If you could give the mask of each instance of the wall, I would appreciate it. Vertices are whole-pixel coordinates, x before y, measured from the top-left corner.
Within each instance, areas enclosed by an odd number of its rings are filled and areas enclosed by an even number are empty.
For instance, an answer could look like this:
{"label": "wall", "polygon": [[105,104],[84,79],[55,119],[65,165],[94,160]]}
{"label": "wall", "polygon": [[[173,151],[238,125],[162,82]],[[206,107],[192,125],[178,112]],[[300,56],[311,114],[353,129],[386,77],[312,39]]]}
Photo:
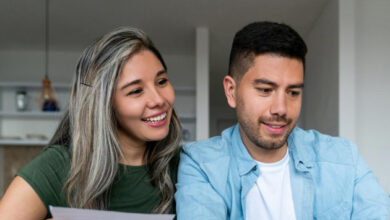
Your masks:
{"label": "wall", "polygon": [[[37,50],[0,50],[0,81],[16,81],[33,82],[40,81],[43,77],[45,72],[44,61],[44,52]],[[163,58],[167,65],[171,83],[178,86],[195,86],[195,63],[193,55],[183,54],[163,54]],[[77,62],[82,52],[82,48],[78,50],[66,51],[50,51],[49,70],[50,70],[49,74],[52,81],[57,83],[61,82],[64,83],[71,82]]]}
{"label": "wall", "polygon": [[[44,56],[44,52],[37,50],[0,50],[0,81],[15,81],[34,82],[41,81],[43,78],[45,73]],[[65,83],[70,82],[74,74],[76,63],[81,53],[81,49],[80,51],[54,51],[50,52],[49,73],[52,82],[61,82]]]}
{"label": "wall", "polygon": [[390,89],[388,85],[390,81],[390,75],[386,66],[390,59],[389,53],[390,49],[390,15],[386,12],[390,11],[390,1],[384,0],[367,1],[363,0],[330,0],[319,18],[306,38],[309,50],[307,58],[307,73],[305,77],[305,85],[304,100],[302,112],[302,124],[305,129],[314,128],[322,132],[347,138],[356,143],[363,157],[374,172],[382,186],[390,195],[390,177],[388,173],[390,150],[390,138],[388,124],[390,124],[390,117],[387,110],[390,109]]}
{"label": "wall", "polygon": [[338,135],[338,83],[338,31],[338,0],[330,0],[306,37],[306,41],[308,48],[305,77],[305,86],[303,96],[303,103],[301,119],[302,119],[301,125],[306,129],[315,129],[331,135]]}
{"label": "wall", "polygon": [[[44,52],[37,50],[12,50],[0,51],[0,81],[12,81],[35,82],[40,82],[45,74],[44,61]],[[194,55],[188,54],[163,54],[164,60],[168,67],[169,78],[174,87],[195,87],[195,64]],[[77,62],[83,49],[70,51],[51,51],[49,63],[49,75],[52,82],[59,83],[71,83]],[[195,98],[194,93],[176,93],[176,107],[179,114],[187,116],[191,115],[195,115]],[[5,135],[16,135],[20,130],[19,119],[13,120],[3,120],[3,123],[0,123],[0,131]],[[51,135],[57,125],[57,119],[45,120],[41,126],[45,134]],[[36,120],[30,120],[26,119],[21,133],[34,133]],[[190,132],[192,137],[195,137],[195,129],[194,120],[185,120],[183,122]],[[37,94],[30,93],[31,99],[35,98]],[[65,108],[66,103],[62,103],[62,109]]]}
{"label": "wall", "polygon": [[390,105],[390,77],[388,65],[390,60],[390,45],[389,41],[390,37],[390,1],[386,0],[376,0],[372,1],[358,0],[356,4],[355,28],[356,34],[355,43],[356,57],[356,140],[360,151],[367,162],[374,171],[380,182],[390,195],[390,177],[388,168],[390,167],[390,138],[389,131],[390,117],[389,113]]}

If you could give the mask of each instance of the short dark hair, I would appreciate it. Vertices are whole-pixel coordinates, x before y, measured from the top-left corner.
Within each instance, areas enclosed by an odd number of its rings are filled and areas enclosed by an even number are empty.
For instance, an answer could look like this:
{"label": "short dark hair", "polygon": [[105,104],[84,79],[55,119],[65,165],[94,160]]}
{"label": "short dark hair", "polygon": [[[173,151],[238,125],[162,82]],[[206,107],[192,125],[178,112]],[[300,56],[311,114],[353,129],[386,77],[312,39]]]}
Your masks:
{"label": "short dark hair", "polygon": [[228,74],[235,78],[238,82],[252,65],[256,56],[263,54],[273,54],[286,57],[299,59],[305,66],[305,56],[307,52],[307,48],[305,43],[301,37],[296,31],[286,24],[264,21],[262,22],[256,22],[249,24],[237,32],[234,38],[230,55],[229,64],[229,70]]}

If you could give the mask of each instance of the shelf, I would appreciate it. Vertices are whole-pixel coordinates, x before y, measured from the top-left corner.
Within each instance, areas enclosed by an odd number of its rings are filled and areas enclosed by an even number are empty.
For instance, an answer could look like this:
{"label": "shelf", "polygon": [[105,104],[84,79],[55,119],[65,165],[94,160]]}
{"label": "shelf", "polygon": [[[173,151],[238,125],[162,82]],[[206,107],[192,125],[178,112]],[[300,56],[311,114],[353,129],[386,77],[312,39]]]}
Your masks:
{"label": "shelf", "polygon": [[10,117],[31,118],[60,118],[63,116],[64,112],[61,111],[57,112],[52,112],[34,111],[26,111],[14,112],[4,111],[0,111],[0,117]]}
{"label": "shelf", "polygon": [[31,140],[23,139],[19,140],[9,139],[0,139],[0,146],[44,146],[48,144],[49,142],[49,140]]}
{"label": "shelf", "polygon": [[176,95],[183,94],[191,94],[195,95],[195,88],[193,87],[174,87],[174,89],[175,93],[179,93]]}
{"label": "shelf", "polygon": [[[43,85],[42,84],[41,82],[0,82],[0,88],[39,88]],[[72,86],[68,83],[52,83],[52,86],[56,89],[70,89],[71,87]]]}
{"label": "shelf", "polygon": [[178,115],[179,120],[182,121],[194,121],[196,120],[196,116],[191,114],[182,114]]}

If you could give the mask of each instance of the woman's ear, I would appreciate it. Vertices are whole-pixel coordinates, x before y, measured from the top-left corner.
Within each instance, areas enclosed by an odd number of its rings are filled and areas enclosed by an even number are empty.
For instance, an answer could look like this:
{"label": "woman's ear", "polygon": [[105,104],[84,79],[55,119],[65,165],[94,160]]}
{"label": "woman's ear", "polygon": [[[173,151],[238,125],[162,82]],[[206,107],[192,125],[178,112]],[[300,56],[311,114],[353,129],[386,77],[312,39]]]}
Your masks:
{"label": "woman's ear", "polygon": [[231,108],[235,108],[236,106],[236,95],[237,85],[235,80],[230,76],[228,75],[224,77],[223,82],[224,90],[226,98],[228,103]]}

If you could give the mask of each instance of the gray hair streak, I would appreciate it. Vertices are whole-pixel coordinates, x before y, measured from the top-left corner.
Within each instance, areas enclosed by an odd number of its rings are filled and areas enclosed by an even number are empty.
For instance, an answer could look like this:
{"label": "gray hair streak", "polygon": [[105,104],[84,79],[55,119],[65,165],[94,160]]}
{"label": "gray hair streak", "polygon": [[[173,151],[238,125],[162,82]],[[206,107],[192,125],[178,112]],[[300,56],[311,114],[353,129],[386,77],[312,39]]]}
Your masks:
{"label": "gray hair streak", "polygon": [[[136,28],[122,27],[105,35],[85,50],[79,60],[69,102],[69,107],[50,143],[70,146],[72,154],[72,161],[70,171],[64,186],[68,202],[71,207],[95,209],[106,209],[108,205],[108,194],[118,170],[118,161],[123,155],[116,133],[117,123],[113,108],[113,95],[116,84],[125,62],[132,56],[143,50],[148,50],[154,53],[166,70],[166,66],[160,54],[145,33]],[[181,127],[177,115],[173,109],[170,125],[169,134],[161,141],[149,143],[145,153],[145,158],[149,168],[152,183],[157,186],[161,194],[161,201],[153,212],[160,213],[169,212],[172,208],[174,192],[174,184],[171,178],[170,169],[170,162],[177,152],[181,136]]]}

